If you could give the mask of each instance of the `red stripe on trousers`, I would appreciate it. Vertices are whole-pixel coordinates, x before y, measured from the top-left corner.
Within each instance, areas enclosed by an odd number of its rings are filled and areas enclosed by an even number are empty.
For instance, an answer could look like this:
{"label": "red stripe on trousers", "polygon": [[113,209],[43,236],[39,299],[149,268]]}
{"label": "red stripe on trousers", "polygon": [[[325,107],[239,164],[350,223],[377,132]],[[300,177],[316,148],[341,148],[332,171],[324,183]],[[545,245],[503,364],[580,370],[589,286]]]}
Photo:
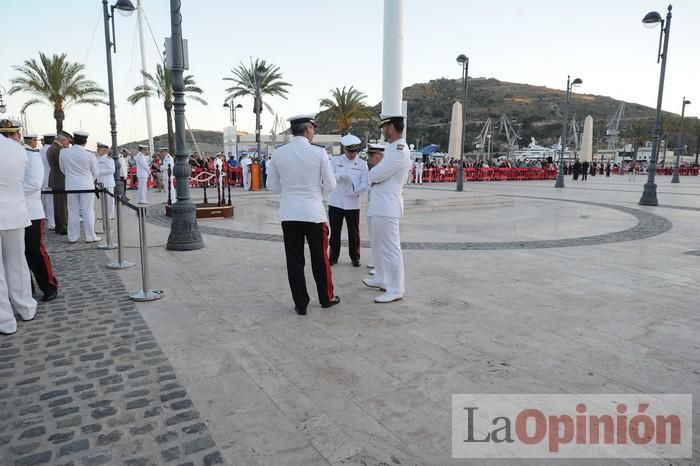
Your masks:
{"label": "red stripe on trousers", "polygon": [[328,238],[329,234],[328,230],[328,226],[326,223],[322,223],[323,247],[323,257],[326,273],[328,300],[330,302],[334,296],[333,290],[332,275],[331,268],[328,255]]}
{"label": "red stripe on trousers", "polygon": [[39,229],[40,233],[39,248],[45,268],[47,272],[49,284],[53,286],[57,289],[58,287],[52,268],[51,262],[47,252],[46,251],[44,243],[44,219],[40,219]]}

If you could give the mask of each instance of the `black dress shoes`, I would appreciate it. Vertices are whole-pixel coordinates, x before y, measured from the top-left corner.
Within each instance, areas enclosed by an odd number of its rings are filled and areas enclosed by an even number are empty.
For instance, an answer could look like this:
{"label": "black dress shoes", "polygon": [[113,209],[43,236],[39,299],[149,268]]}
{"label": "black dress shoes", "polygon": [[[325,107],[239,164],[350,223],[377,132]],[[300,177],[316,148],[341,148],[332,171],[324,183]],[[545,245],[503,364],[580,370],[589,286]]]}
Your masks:
{"label": "black dress shoes", "polygon": [[296,305],[294,308],[298,315],[306,315],[306,310],[305,308],[300,310]]}
{"label": "black dress shoes", "polygon": [[324,308],[329,308],[340,303],[340,299],[339,296],[335,296],[326,304],[322,304],[321,307]]}
{"label": "black dress shoes", "polygon": [[360,267],[361,265],[360,261],[358,260],[353,260],[352,262],[352,266],[355,267]]}
{"label": "black dress shoes", "polygon": [[338,261],[336,260],[338,259],[329,259],[329,262],[331,266],[336,265]]}
{"label": "black dress shoes", "polygon": [[42,297],[42,302],[50,302],[56,299],[57,297],[57,291],[55,291],[48,293],[44,294],[43,299]]}

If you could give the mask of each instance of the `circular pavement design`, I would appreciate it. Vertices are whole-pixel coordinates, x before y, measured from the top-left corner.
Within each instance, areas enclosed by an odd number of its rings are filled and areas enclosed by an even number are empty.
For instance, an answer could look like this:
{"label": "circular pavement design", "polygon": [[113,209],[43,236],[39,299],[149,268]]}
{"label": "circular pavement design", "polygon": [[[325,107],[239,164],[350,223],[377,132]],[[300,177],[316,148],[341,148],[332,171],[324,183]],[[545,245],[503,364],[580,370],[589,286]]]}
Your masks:
{"label": "circular pavement design", "polygon": [[[630,228],[616,232],[597,235],[551,240],[543,240],[496,242],[402,242],[402,249],[407,250],[497,250],[557,248],[609,244],[646,239],[665,233],[673,227],[672,222],[662,216],[638,209],[603,203],[531,196],[513,196],[502,196],[582,204],[612,209],[634,216],[637,220],[637,224]],[[200,225],[199,229],[202,234],[233,238],[275,242],[283,242],[282,234],[268,234],[227,229]],[[165,217],[163,203],[147,208],[147,221],[152,224],[169,228],[171,218]],[[371,247],[370,243],[363,241],[362,247]],[[346,240],[342,245],[347,246]]]}

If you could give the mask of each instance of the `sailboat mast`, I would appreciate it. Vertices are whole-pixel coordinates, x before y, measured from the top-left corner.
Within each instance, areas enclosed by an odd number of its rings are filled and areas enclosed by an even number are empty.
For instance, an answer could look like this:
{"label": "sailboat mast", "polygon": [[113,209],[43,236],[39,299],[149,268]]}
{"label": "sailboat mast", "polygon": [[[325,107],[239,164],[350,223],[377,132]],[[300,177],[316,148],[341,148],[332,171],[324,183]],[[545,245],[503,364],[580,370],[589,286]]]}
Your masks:
{"label": "sailboat mast", "polygon": [[[141,60],[141,64],[143,83],[144,87],[148,87],[148,81],[143,73],[147,72],[147,68],[145,52],[143,26],[143,13],[141,5],[141,0],[137,0],[137,13],[139,33],[139,40]],[[146,112],[147,128],[149,150],[152,156],[155,152],[152,129],[151,116],[151,112],[148,95],[146,95],[144,99]]]}

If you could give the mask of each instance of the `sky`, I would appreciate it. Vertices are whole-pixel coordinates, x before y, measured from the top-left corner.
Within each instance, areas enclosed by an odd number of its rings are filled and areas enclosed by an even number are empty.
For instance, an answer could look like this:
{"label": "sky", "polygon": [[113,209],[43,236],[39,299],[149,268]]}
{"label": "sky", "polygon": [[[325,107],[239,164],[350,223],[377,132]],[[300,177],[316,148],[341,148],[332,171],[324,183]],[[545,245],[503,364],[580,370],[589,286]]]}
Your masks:
{"label": "sky", "polygon": [[[437,78],[461,78],[461,66],[454,60],[461,52],[470,57],[469,75],[564,89],[568,75],[584,80],[576,92],[598,94],[655,107],[660,67],[656,62],[659,30],[642,27],[641,18],[653,9],[665,16],[667,4],[656,0],[404,0],[404,42],[403,87]],[[284,80],[292,84],[287,100],[277,97],[267,100],[281,117],[318,111],[320,102],[333,88],[352,85],[367,95],[367,103],[373,105],[381,101],[383,0],[306,0],[300,3],[283,0],[182,0],[183,35],[189,41],[190,70],[209,105],[189,101],[185,112],[191,128],[220,130],[229,124],[229,111],[222,107],[230,82],[222,80],[240,63],[259,57],[279,66]],[[0,86],[9,89],[14,67],[41,53],[67,53],[69,60],[86,64],[85,75],[107,89],[104,27],[101,0],[0,0]],[[686,116],[700,115],[699,67],[696,50],[700,41],[700,0],[678,0],[674,1],[663,109],[679,114],[683,96],[695,103],[686,108]],[[117,53],[113,55],[119,143],[147,137],[144,104],[132,105],[125,100],[142,79],[136,14],[126,18],[115,13]],[[169,0],[141,0],[147,24],[144,28],[147,69],[155,72],[165,37],[170,35]],[[109,107],[82,105],[68,109],[64,129],[90,131],[92,141],[109,142]],[[38,104],[27,111],[28,131],[43,133],[55,130],[51,108]],[[255,123],[251,97],[237,100],[244,107],[237,112],[238,130],[253,132]],[[161,102],[150,100],[154,135],[165,133],[167,124]],[[4,116],[16,116],[28,96],[20,93],[4,98],[8,109]],[[269,133],[275,116],[267,112],[262,115],[263,133]],[[593,115],[607,120],[613,115]]]}

